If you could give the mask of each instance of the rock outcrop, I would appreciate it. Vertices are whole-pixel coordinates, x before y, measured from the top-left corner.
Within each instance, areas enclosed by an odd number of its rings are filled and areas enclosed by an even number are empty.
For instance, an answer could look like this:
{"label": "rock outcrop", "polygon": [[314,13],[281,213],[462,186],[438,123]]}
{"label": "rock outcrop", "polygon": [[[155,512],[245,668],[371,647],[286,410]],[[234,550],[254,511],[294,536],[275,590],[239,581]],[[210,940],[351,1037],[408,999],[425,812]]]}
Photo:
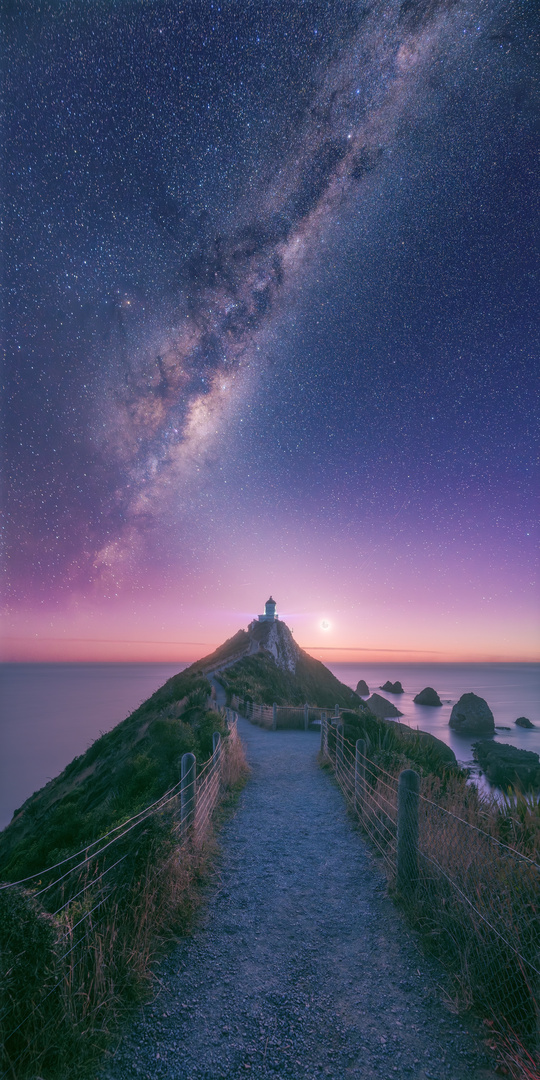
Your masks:
{"label": "rock outcrop", "polygon": [[393,704],[379,694],[373,693],[366,703],[367,707],[376,717],[381,718],[398,717],[403,715]]}
{"label": "rock outcrop", "polygon": [[494,718],[491,710],[484,699],[473,693],[467,693],[462,695],[458,702],[453,706],[449,722],[449,726],[459,734],[468,735],[493,735],[495,729]]}
{"label": "rock outcrop", "polygon": [[427,706],[442,706],[442,703],[438,694],[432,687],[426,687],[413,698],[414,703]]}
{"label": "rock outcrop", "polygon": [[397,681],[393,683],[388,680],[384,685],[378,688],[394,694],[400,694],[404,693],[402,685],[400,681]]}
{"label": "rock outcrop", "polygon": [[365,680],[361,679],[358,683],[356,689],[356,693],[361,697],[369,695],[369,688]]}
{"label": "rock outcrop", "polygon": [[520,727],[526,729],[534,729],[535,725],[526,717],[520,717],[515,720],[515,724]]}
{"label": "rock outcrop", "polygon": [[535,789],[540,787],[540,759],[539,755],[531,751],[519,749],[509,744],[505,744],[488,741],[482,741],[474,744],[473,753],[481,768],[490,782],[502,788],[515,787],[522,789]]}

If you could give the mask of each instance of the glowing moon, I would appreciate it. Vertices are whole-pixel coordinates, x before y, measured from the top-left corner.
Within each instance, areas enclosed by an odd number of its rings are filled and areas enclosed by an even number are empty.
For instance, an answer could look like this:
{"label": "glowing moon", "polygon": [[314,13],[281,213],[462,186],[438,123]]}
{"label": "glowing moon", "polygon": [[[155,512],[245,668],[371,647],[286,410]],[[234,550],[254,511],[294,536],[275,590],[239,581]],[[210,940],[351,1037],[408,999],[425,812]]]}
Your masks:
{"label": "glowing moon", "polygon": [[321,622],[321,629],[325,631],[329,630],[331,624],[325,619],[324,618]]}

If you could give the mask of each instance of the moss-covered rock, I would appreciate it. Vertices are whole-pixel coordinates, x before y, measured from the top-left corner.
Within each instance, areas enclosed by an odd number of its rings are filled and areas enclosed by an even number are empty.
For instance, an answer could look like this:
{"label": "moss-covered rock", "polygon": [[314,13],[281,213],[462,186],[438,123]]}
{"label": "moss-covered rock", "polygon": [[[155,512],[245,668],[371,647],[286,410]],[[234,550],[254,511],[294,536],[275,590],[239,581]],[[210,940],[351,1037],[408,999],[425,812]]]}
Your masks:
{"label": "moss-covered rock", "polygon": [[481,768],[490,782],[502,788],[514,787],[523,790],[532,790],[540,788],[540,760],[539,755],[531,751],[523,750],[510,745],[486,740],[478,742],[473,745],[473,753]]}

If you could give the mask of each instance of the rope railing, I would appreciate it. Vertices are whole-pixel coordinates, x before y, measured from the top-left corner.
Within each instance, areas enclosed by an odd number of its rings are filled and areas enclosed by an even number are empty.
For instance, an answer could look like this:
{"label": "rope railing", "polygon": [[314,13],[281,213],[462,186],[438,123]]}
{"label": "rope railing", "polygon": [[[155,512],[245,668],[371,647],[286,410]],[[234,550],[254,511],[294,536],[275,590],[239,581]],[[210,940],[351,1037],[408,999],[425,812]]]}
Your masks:
{"label": "rope railing", "polygon": [[[237,711],[252,723],[269,730],[274,730],[286,728],[297,728],[307,730],[311,727],[320,727],[322,718],[327,716],[328,710],[306,704],[297,706],[258,703],[248,699],[243,699],[233,694],[231,703]],[[336,704],[333,715],[335,719],[339,718],[341,710]]]}
{"label": "rope railing", "polygon": [[[122,901],[126,884],[139,881],[141,876],[150,872],[144,857],[152,856],[152,833],[147,832],[153,821],[163,821],[170,837],[175,839],[171,855],[178,865],[189,865],[194,847],[199,850],[204,841],[214,811],[222,793],[222,766],[238,738],[236,712],[226,709],[227,738],[222,741],[219,733],[215,732],[213,752],[198,773],[194,754],[183,755],[181,780],[160,798],[77,853],[17,882],[4,883],[1,888],[23,887],[26,895],[42,904],[58,924],[55,953],[56,979],[25,1016],[14,1014],[15,1023],[6,1030],[6,1017],[13,1014],[13,1007],[6,1006],[0,1015],[0,1041],[4,1049],[0,1059],[0,1080],[17,1076],[22,1060],[30,1054],[35,1043],[52,1020],[47,1018],[53,994],[75,987],[80,999],[86,998],[94,978],[92,963],[96,951],[112,958],[114,911]],[[185,758],[193,759],[191,772],[184,770]],[[79,860],[74,866],[64,870],[71,858]],[[155,879],[159,877],[162,867],[152,870]],[[42,883],[50,873],[53,879],[39,889]],[[134,832],[138,826],[146,826],[141,832]],[[58,868],[63,870],[61,876],[54,876]],[[89,852],[81,861],[79,855]]]}
{"label": "rope railing", "polygon": [[433,943],[438,955],[467,998],[491,1018],[490,1023],[507,1038],[518,1039],[531,1058],[540,1048],[540,864],[446,806],[441,805],[419,791],[419,777],[410,769],[393,775],[367,757],[364,739],[354,745],[344,737],[342,725],[332,725],[323,717],[321,731],[321,758],[332,770],[348,806],[373,847],[383,857],[385,870],[391,889],[406,902],[408,911]]}

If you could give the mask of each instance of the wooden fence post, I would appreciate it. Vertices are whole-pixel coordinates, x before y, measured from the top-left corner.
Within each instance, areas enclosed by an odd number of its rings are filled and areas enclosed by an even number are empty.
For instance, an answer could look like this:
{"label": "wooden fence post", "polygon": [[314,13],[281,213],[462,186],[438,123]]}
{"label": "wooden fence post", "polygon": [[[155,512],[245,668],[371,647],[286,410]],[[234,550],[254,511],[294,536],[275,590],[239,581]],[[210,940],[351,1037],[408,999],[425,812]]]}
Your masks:
{"label": "wooden fence post", "polygon": [[418,879],[418,812],[419,776],[414,770],[406,769],[400,773],[398,785],[397,857],[397,889],[404,895],[411,895],[415,891]]}
{"label": "wooden fence post", "polygon": [[365,766],[366,744],[365,739],[358,739],[356,742],[355,757],[355,806],[358,812],[362,812],[364,804],[365,792]]}
{"label": "wooden fence post", "polygon": [[272,708],[272,730],[275,731],[277,730],[277,705],[274,701]]}
{"label": "wooden fence post", "polygon": [[187,753],[182,756],[181,763],[181,824],[187,829],[193,822],[195,817],[196,801],[196,759],[194,753]]}
{"label": "wooden fence post", "polygon": [[320,751],[323,755],[325,753],[326,741],[326,711],[322,710],[320,714],[321,720],[321,732],[320,747]]}
{"label": "wooden fence post", "polygon": [[305,703],[304,706],[304,730],[306,731],[308,730],[309,722],[309,707],[307,703]]}
{"label": "wooden fence post", "polygon": [[342,769],[344,765],[344,729],[341,723],[336,726],[336,770],[339,765]]}
{"label": "wooden fence post", "polygon": [[221,750],[222,752],[221,736],[219,732],[214,732],[212,737],[213,747],[213,757],[215,754],[215,764],[217,767],[217,771],[220,776],[221,774],[221,756],[222,758]]}
{"label": "wooden fence post", "polygon": [[340,708],[338,704],[335,705],[334,717],[339,719],[340,713]]}

